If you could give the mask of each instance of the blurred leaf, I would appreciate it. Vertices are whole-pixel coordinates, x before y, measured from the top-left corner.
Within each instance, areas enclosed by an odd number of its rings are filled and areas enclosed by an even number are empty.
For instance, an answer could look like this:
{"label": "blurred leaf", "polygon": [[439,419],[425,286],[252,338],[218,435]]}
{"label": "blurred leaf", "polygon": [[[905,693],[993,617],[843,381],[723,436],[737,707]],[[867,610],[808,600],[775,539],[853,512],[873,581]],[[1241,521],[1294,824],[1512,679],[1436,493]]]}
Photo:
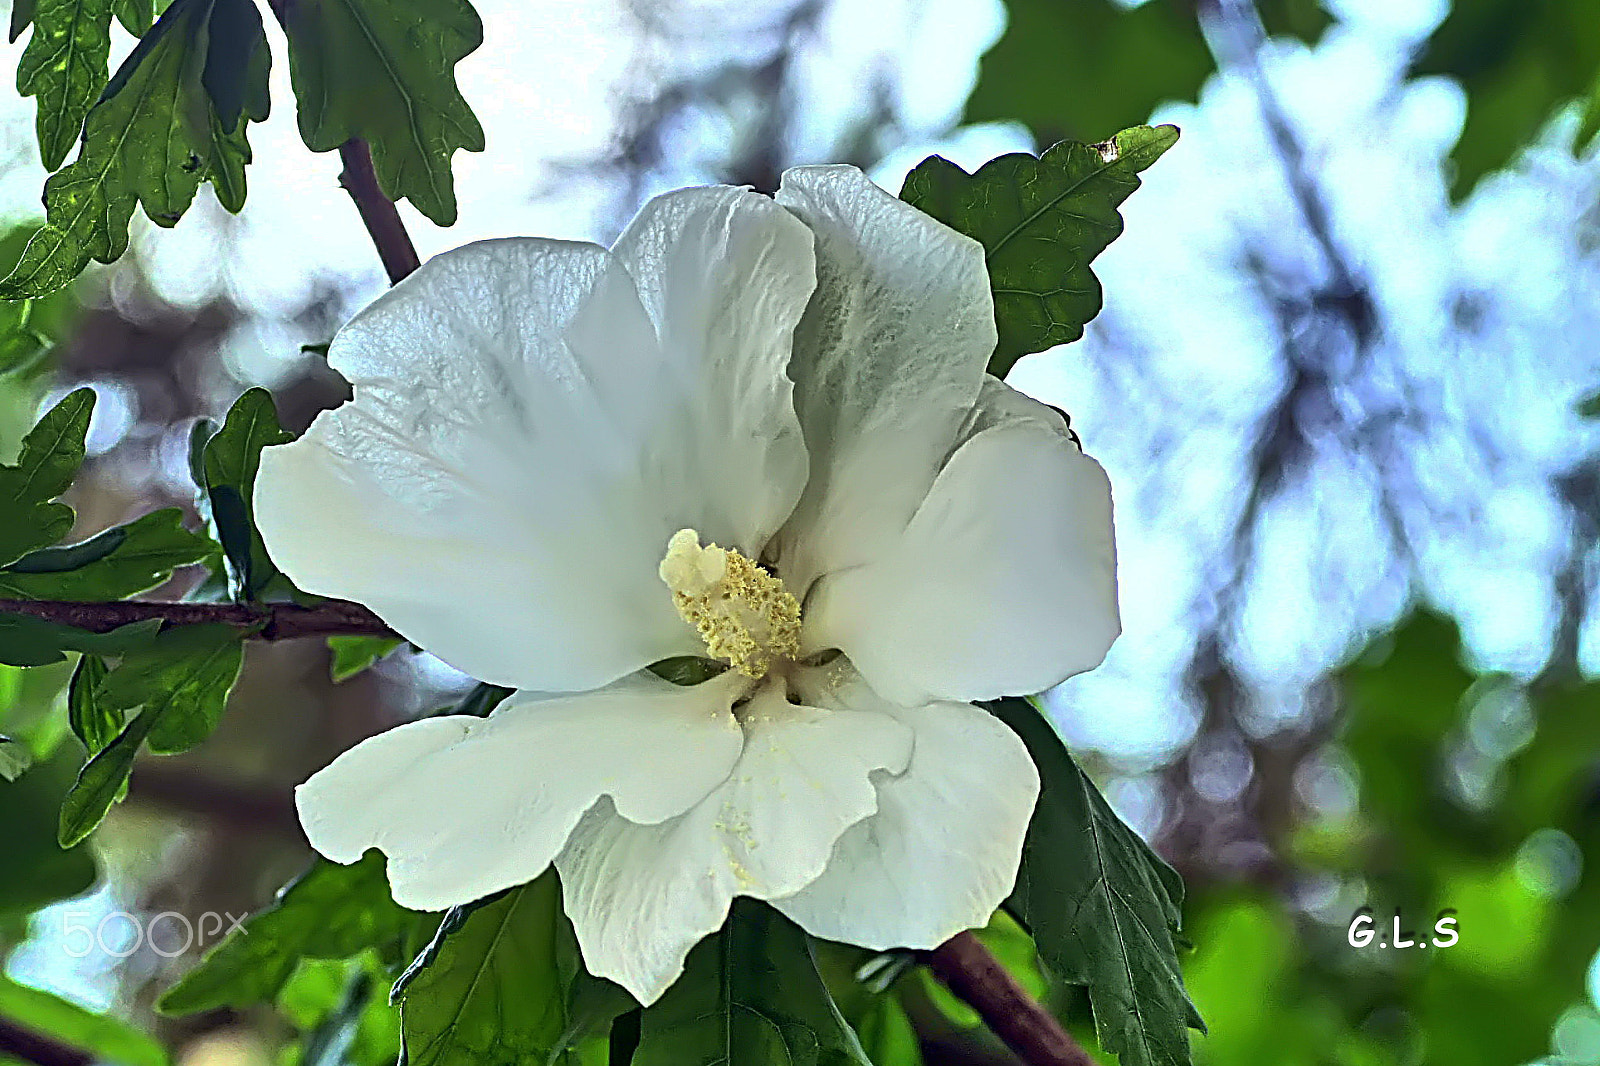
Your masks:
{"label": "blurred leaf", "polygon": [[734,900],[725,927],[690,950],[684,973],[660,999],[642,1012],[640,1042],[633,1058],[634,1066],[747,1066],[794,1062],[871,1066],[855,1033],[847,1026],[822,980],[804,931],[767,905],[742,896]]}
{"label": "blurred leaf", "polygon": [[24,615],[0,612],[0,663],[17,666],[40,666],[63,661],[68,650],[105,655],[118,655],[148,643],[155,638],[160,622],[154,619],[129,624],[105,633],[96,633]]}
{"label": "blurred leaf", "polygon": [[401,938],[425,916],[400,908],[390,897],[382,854],[373,850],[356,863],[344,867],[319,857],[305,874],[285,887],[273,904],[251,916],[240,930],[231,931],[204,959],[161,997],[157,1005],[164,1014],[183,1015],[224,1007],[242,1008],[276,999],[302,959],[341,959]]}
{"label": "blurred leaf", "polygon": [[1058,143],[1038,158],[1019,152],[994,158],[971,175],[939,156],[930,157],[908,174],[900,196],[907,202],[984,245],[1000,339],[987,369],[1002,378],[1019,357],[1081,338],[1084,326],[1102,306],[1101,287],[1089,264],[1121,232],[1123,223],[1117,208],[1140,184],[1137,174],[1152,165],[1179,138],[1176,126],[1126,128],[1105,144]]}
{"label": "blurred leaf", "polygon": [[168,1055],[152,1038],[108,1014],[91,1011],[47,992],[21,985],[0,973],[0,1017],[9,1018],[52,1040],[85,1051],[93,1061],[116,1063],[120,1066],[168,1066]]}
{"label": "blurred leaf", "polygon": [[1204,1031],[1204,1024],[1186,994],[1173,939],[1179,923],[1182,881],[1114,812],[1065,749],[1050,723],[1026,700],[1009,699],[983,704],[1024,740],[1042,779],[1041,794],[1026,836],[1016,886],[1005,906],[1034,937],[1040,956],[1059,978],[1088,988],[1100,1043],[1126,1066],[1163,1066],[1190,1062],[1188,1026]]}
{"label": "blurred leaf", "polygon": [[33,299],[0,303],[0,375],[25,373],[37,367],[42,357],[49,349],[51,342],[46,333],[40,330],[35,320],[35,310],[39,303]]}
{"label": "blurred leaf", "polygon": [[306,1034],[299,1047],[279,1062],[286,1066],[393,1066],[400,1054],[400,1039],[397,1013],[387,1002],[388,979],[381,963],[368,951],[350,960],[303,960],[279,996],[278,1004]]}
{"label": "blurred leaf", "polygon": [[397,638],[346,636],[336,636],[327,638],[327,644],[332,656],[330,667],[330,677],[336,683],[342,682],[366,670],[399,646],[403,641]]}
{"label": "blurred leaf", "polygon": [[875,1066],[922,1066],[923,1059],[916,1033],[897,997],[892,995],[878,995],[872,997],[866,1012],[856,1020],[854,1026],[867,1059]]}
{"label": "blurred leaf", "polygon": [[1447,16],[1419,54],[1412,72],[1418,76],[1445,75],[1459,80],[1467,94],[1467,121],[1451,156],[1455,164],[1453,192],[1457,199],[1466,195],[1483,175],[1504,166],[1533,139],[1559,108],[1587,94],[1600,70],[1600,22],[1591,0],[1543,0],[1537,3],[1516,3],[1505,0],[1454,0]]}
{"label": "blurred leaf", "polygon": [[98,700],[97,689],[108,673],[104,659],[92,654],[83,654],[76,665],[69,685],[68,702],[69,723],[73,732],[84,745],[91,756],[104,749],[122,729],[126,721],[122,709]]}
{"label": "blurred leaf", "polygon": [[57,170],[78,139],[85,117],[106,83],[110,41],[111,0],[38,0],[33,20],[34,30],[18,64],[17,87],[22,96],[38,96],[36,127],[44,169]]}
{"label": "blurred leaf", "polygon": [[73,546],[39,549],[0,570],[0,596],[28,599],[102,601],[122,599],[153,588],[168,581],[177,567],[206,560],[217,548],[208,536],[187,530],[182,523],[183,513],[174,507],[151,512],[123,526],[115,527]]}
{"label": "blurred leaf", "polygon": [[0,824],[5,827],[4,863],[0,863],[0,915],[26,912],[88,891],[97,879],[96,862],[86,845],[64,850],[58,845],[56,828],[61,802],[73,779],[77,759],[70,753],[62,750],[52,757],[35,764],[26,775],[10,783],[0,783]]}
{"label": "blurred leaf", "polygon": [[354,137],[369,143],[379,184],[390,199],[409,199],[417,209],[441,227],[453,224],[458,215],[450,163],[455,150],[482,151],[484,132],[455,84],[454,66],[482,43],[482,24],[467,0],[301,0],[285,7],[284,20],[302,138],[312,151],[330,151]]}
{"label": "blurred leaf", "polygon": [[144,706],[143,717],[154,712],[157,716],[147,734],[150,751],[166,755],[188,750],[208,737],[220,718],[242,662],[244,631],[228,625],[207,623],[174,627],[160,632],[152,643],[128,652],[97,688],[94,698],[102,705],[126,710]]}
{"label": "blurred leaf", "polygon": [[69,531],[75,517],[69,506],[53,501],[69,488],[85,456],[85,439],[96,396],[92,389],[82,387],[68,394],[43,416],[23,440],[15,466],[0,466],[0,563],[10,563],[30,551],[56,542]]}
{"label": "blurred leaf", "polygon": [[[452,909],[426,950],[397,982],[392,993],[400,1005],[404,1063],[408,1066],[472,1066],[490,1060],[541,1063],[563,1061],[573,1044],[595,1026],[609,1023],[616,1011],[634,1005],[624,996],[620,1000],[600,990],[605,986],[584,974],[575,941],[561,907],[559,882],[551,869],[531,882],[466,907]],[[593,982],[595,990],[582,1001],[570,998],[569,988],[578,980]],[[606,1003],[616,1006],[611,1012],[593,1009]],[[587,1008],[580,1016],[574,1006]]]}
{"label": "blurred leaf", "polygon": [[32,763],[32,754],[27,745],[4,735],[0,735],[0,778],[8,782],[12,782],[25,773]]}
{"label": "blurred leaf", "polygon": [[254,523],[253,490],[262,448],[288,442],[294,436],[281,428],[270,392],[254,387],[240,396],[230,409],[221,428],[205,442],[200,456],[205,484],[200,486],[208,499],[210,511],[233,574],[239,599],[254,600],[276,572]]}
{"label": "blurred leaf", "polygon": [[456,704],[439,709],[435,714],[452,714],[485,717],[515,690],[485,683],[479,683]]}
{"label": "blurred leaf", "polygon": [[234,211],[242,205],[242,167],[250,159],[243,122],[231,128],[221,117],[237,101],[251,120],[265,119],[269,105],[267,79],[270,54],[253,0],[175,0],[119,67],[88,115],[80,157],[47,180],[44,195],[48,220],[29,243],[12,273],[0,282],[0,298],[42,296],[67,286],[92,259],[108,263],[120,257],[128,245],[128,226],[136,201],[158,225],[173,226],[191,203],[201,181],[212,180],[223,205]]}

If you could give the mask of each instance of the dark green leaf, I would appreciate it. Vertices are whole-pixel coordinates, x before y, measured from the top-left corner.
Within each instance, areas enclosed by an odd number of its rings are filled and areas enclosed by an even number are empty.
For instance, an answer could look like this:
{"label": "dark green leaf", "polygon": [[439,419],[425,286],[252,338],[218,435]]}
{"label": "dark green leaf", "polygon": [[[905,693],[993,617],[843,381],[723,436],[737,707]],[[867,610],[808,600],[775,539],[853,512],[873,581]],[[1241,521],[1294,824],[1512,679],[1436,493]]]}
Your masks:
{"label": "dark green leaf", "polygon": [[62,803],[58,833],[59,842],[64,849],[79,844],[99,825],[112,805],[122,796],[137,753],[159,718],[159,709],[152,708],[129,721],[112,741],[86,763]]}
{"label": "dark green leaf", "polygon": [[97,655],[85,654],[80,658],[72,676],[68,692],[68,711],[70,728],[92,756],[104,749],[121,730],[126,722],[121,709],[100,701],[97,696],[97,689],[107,674],[106,662]]}
{"label": "dark green leaf", "polygon": [[126,654],[118,667],[109,672],[96,691],[96,700],[103,705],[124,710],[142,706],[146,715],[156,711],[157,717],[149,731],[148,743],[153,752],[166,754],[185,751],[204,740],[212,732],[223,711],[241,664],[243,631],[225,624],[199,624],[174,627],[160,632],[155,641]]}
{"label": "dark green leaf", "polygon": [[135,36],[142,37],[150,28],[154,21],[155,13],[152,0],[111,0],[112,11],[118,21],[126,31]]}
{"label": "dark green leaf", "polygon": [[1045,962],[1061,980],[1088,987],[1099,1041],[1126,1066],[1186,1066],[1191,1061],[1187,1027],[1205,1028],[1185,991],[1174,938],[1180,919],[1181,881],[1115,813],[1067,752],[1048,721],[1026,700],[1008,699],[985,705],[1023,739],[1042,778],[1041,794],[1026,836],[1016,886],[1005,907],[1030,931]]}
{"label": "dark green leaf", "polygon": [[441,708],[435,714],[453,714],[485,717],[501,702],[512,693],[512,689],[480,682],[457,704]]}
{"label": "dark green leaf", "polygon": [[403,642],[397,638],[348,636],[343,637],[329,637],[327,643],[331,653],[330,676],[335,683],[342,682],[366,670],[387,655]]}
{"label": "dark green leaf", "polygon": [[77,545],[37,550],[0,571],[0,596],[28,599],[103,601],[125,598],[165,583],[177,567],[205,560],[217,550],[210,538],[188,530],[182,525],[183,513],[174,507],[147,514],[126,525],[108,530]]}
{"label": "dark green leaf", "polygon": [[656,662],[647,667],[651,672],[672,683],[683,686],[691,686],[699,684],[726,671],[728,665],[700,656],[678,656]]}
{"label": "dark green leaf", "polygon": [[168,1056],[152,1038],[110,1015],[91,1011],[47,992],[21,985],[0,973],[0,1016],[17,1022],[51,1040],[86,1052],[90,1061],[115,1063],[119,1066],[167,1066]]}
{"label": "dark green leaf", "polygon": [[77,141],[87,114],[106,84],[110,41],[111,0],[38,0],[33,20],[34,30],[18,64],[17,87],[22,96],[38,96],[36,125],[42,160],[47,171],[57,169]]}
{"label": "dark green leaf", "polygon": [[37,9],[37,0],[13,0],[9,28],[9,40],[14,43],[32,23]]}
{"label": "dark green leaf", "polygon": [[242,1008],[275,999],[302,959],[339,959],[400,939],[425,916],[400,908],[390,897],[382,854],[371,850],[359,861],[346,867],[318,858],[306,873],[283,889],[274,904],[248,918],[241,930],[232,931],[200,963],[162,996],[157,1007],[166,1014],[181,1015],[224,1007]]}
{"label": "dark green leaf", "polygon": [[76,768],[76,756],[64,746],[53,757],[36,762],[26,774],[14,782],[0,784],[0,826],[4,826],[4,861],[0,863],[0,915],[21,913],[89,891],[97,877],[96,865],[87,845],[63,850],[56,839],[60,805],[72,782]]}
{"label": "dark green leaf", "polygon": [[766,904],[738,897],[724,928],[695,947],[689,954],[684,973],[658,1002],[643,1011],[640,1043],[633,1059],[635,1066],[766,1066],[770,1063],[870,1066],[858,1039],[840,1015],[819,974],[805,933]]}
{"label": "dark green leaf", "polygon": [[301,0],[288,6],[285,14],[293,87],[298,100],[300,134],[312,151],[330,151],[356,136],[369,142],[379,183],[390,199],[407,199],[438,225],[452,225],[458,215],[450,163],[455,150],[482,151],[484,132],[456,86],[453,67],[482,43],[482,23],[467,0]]}
{"label": "dark green leaf", "polygon": [[204,444],[202,451],[203,486],[220,539],[229,562],[239,599],[254,599],[276,572],[254,525],[253,490],[262,448],[292,441],[294,436],[281,428],[270,393],[255,387],[242,394],[229,411],[222,427]]}
{"label": "dark green leaf", "polygon": [[[441,926],[432,943],[394,986],[400,1005],[404,1063],[408,1066],[473,1066],[486,1061],[542,1063],[559,1061],[568,1047],[611,1017],[592,1009],[601,1001],[593,996],[586,1001],[590,1026],[576,1025],[573,1007],[586,1005],[569,999],[569,988],[584,975],[571,931],[561,908],[559,884],[552,869],[539,878],[468,908],[456,908]],[[632,1005],[625,995],[612,1002],[619,1008]]]}
{"label": "dark green leaf", "polygon": [[994,158],[971,175],[941,157],[929,157],[908,175],[901,196],[905,201],[983,244],[993,292],[999,340],[988,371],[1002,378],[1019,357],[1078,339],[1102,305],[1101,288],[1089,265],[1123,229],[1118,207],[1140,184],[1137,174],[1152,165],[1179,137],[1173,126],[1127,128],[1104,144],[1058,143],[1038,158],[1020,152]]}
{"label": "dark green leaf", "polygon": [[[0,299],[45,295],[69,284],[92,259],[111,263],[127,249],[129,220],[137,202],[158,225],[173,226],[192,201],[201,180],[215,180],[223,205],[238,209],[243,165],[249,158],[243,123],[230,135],[207,88],[226,83],[229,93],[223,104],[231,107],[235,96],[242,98],[244,114],[257,122],[266,116],[268,55],[258,16],[252,35],[249,18],[240,7],[250,0],[175,0],[110,79],[86,121],[83,147],[78,159],[52,176],[45,184],[47,222],[29,242],[12,273],[0,283]],[[217,34],[225,30],[246,33],[247,39],[225,45],[229,57],[248,56],[248,62],[206,82],[207,56]]]}
{"label": "dark green leaf", "polygon": [[16,666],[39,666],[64,661],[66,651],[75,651],[106,655],[121,654],[154,640],[160,623],[154,619],[126,625],[105,633],[96,633],[20,614],[0,613],[0,663]]}
{"label": "dark green leaf", "polygon": [[61,399],[23,439],[16,466],[0,466],[0,563],[10,563],[31,550],[54,543],[68,532],[75,517],[70,507],[53,500],[68,489],[85,455],[85,439],[95,400],[93,389],[81,388]]}

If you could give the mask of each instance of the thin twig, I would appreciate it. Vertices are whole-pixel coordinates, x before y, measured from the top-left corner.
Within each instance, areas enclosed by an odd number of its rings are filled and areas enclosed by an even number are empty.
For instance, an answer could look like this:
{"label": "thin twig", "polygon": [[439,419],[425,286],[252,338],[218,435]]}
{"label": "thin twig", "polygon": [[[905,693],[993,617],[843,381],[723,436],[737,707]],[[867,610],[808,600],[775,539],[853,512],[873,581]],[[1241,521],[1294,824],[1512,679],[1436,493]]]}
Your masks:
{"label": "thin twig", "polygon": [[270,641],[307,637],[352,636],[399,637],[377,616],[359,604],[332,600],[310,608],[292,604],[235,604],[134,601],[92,602],[31,600],[0,600],[0,614],[21,614],[101,634],[131,623],[158,619],[170,625],[220,623],[250,630],[249,637]]}
{"label": "thin twig", "polygon": [[369,147],[364,140],[353,138],[341,144],[339,151],[344,166],[339,177],[340,183],[355,204],[392,283],[400,281],[419,267],[420,260],[394,204],[383,192],[376,177]]}
{"label": "thin twig", "polygon": [[39,1066],[90,1066],[94,1057],[80,1049],[57,1041],[25,1027],[4,1017],[0,1017],[0,1057],[12,1058]]}
{"label": "thin twig", "polygon": [[1041,1004],[1032,999],[972,932],[961,932],[925,957],[931,972],[957,996],[976,1010],[989,1028],[1029,1066],[1094,1066],[1094,1060]]}

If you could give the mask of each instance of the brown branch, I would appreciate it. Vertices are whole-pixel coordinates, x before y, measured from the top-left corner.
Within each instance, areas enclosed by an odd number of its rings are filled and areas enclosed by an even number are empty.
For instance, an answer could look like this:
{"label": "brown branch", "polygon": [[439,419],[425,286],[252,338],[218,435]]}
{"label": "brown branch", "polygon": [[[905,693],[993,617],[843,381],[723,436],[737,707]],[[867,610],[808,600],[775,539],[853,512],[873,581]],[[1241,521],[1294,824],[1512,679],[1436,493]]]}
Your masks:
{"label": "brown branch", "polygon": [[39,1066],[89,1066],[94,1061],[92,1056],[81,1049],[60,1042],[25,1027],[5,1017],[0,1017],[0,1057],[8,1057]]}
{"label": "brown branch", "polygon": [[957,996],[976,1010],[990,1029],[1029,1066],[1094,1066],[1094,1060],[1041,1004],[1033,1000],[971,931],[960,933],[924,957],[933,974]]}
{"label": "brown branch", "polygon": [[340,183],[355,204],[392,283],[398,282],[420,267],[420,260],[395,205],[383,192],[377,180],[369,147],[366,142],[358,138],[352,138],[341,145],[339,151],[344,166],[339,177]]}
{"label": "brown branch", "polygon": [[311,607],[288,604],[263,604],[259,605],[136,601],[92,602],[31,600],[0,600],[0,614],[20,614],[101,634],[130,623],[158,619],[170,625],[217,623],[255,630],[249,636],[270,641],[306,637],[353,636],[399,637],[377,616],[359,604],[333,600]]}

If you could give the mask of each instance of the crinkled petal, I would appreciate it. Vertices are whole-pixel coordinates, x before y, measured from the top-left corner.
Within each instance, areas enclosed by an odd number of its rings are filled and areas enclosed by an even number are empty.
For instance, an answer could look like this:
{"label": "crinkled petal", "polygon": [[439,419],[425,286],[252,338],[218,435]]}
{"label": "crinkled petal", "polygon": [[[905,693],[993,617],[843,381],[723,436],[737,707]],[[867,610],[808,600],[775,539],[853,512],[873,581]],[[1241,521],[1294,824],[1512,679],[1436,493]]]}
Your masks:
{"label": "crinkled petal", "polygon": [[790,375],[795,380],[795,403],[811,460],[811,479],[792,519],[780,534],[780,557],[785,578],[800,594],[814,577],[875,558],[902,529],[926,494],[976,398],[997,334],[982,246],[883,191],[852,166],[822,166],[788,170],[776,198],[810,227],[816,238],[817,290],[797,331]]}
{"label": "crinkled petal", "polygon": [[[352,320],[333,341],[329,362],[354,386],[355,400],[319,417],[301,441],[265,452],[256,488],[256,517],[274,559],[302,589],[365,603],[409,639],[477,678],[513,687],[576,692],[598,687],[656,660],[700,651],[699,641],[674,610],[656,572],[669,537],[687,525],[736,541],[758,537],[781,521],[804,478],[804,453],[781,374],[760,363],[746,367],[663,343],[626,267],[604,248],[556,241],[510,238],[469,245],[435,258]],[[786,338],[813,282],[809,256],[792,263],[775,254],[764,260],[769,284],[790,295],[788,310],[778,296],[752,296],[751,324],[770,312],[769,328]],[[734,407],[772,430],[755,441],[720,413]],[[683,218],[685,236],[697,225],[727,228],[730,218]],[[768,210],[774,233],[790,233]]]}
{"label": "crinkled petal", "polygon": [[722,924],[735,894],[770,899],[792,894],[821,873],[841,833],[876,810],[875,772],[902,772],[911,756],[912,730],[891,716],[877,712],[829,711],[788,704],[779,686],[770,684],[739,712],[746,741],[738,764],[724,782],[685,814],[656,825],[641,825],[618,814],[612,803],[602,802],[584,818],[557,859],[566,904],[589,972],[615,980],[647,1005],[660,996],[681,971],[688,949]]}
{"label": "crinkled petal", "polygon": [[455,716],[428,718],[396,727],[348,750],[295,790],[300,819],[313,848],[328,858],[349,864],[374,847],[388,855],[388,875],[396,902],[420,910],[442,910],[530,880],[548,867],[585,811],[603,795],[638,823],[658,823],[692,808],[725,779],[739,758],[744,738],[729,708],[747,682],[731,671],[701,685],[680,688],[648,673],[629,676],[600,691],[542,700],[515,693],[486,718]]}
{"label": "crinkled petal", "polygon": [[966,703],[940,702],[910,709],[887,704],[858,682],[839,692],[841,701],[891,714],[914,730],[913,760],[903,775],[878,775],[878,812],[850,828],[839,840],[824,874],[796,893],[773,904],[813,935],[876,949],[896,948],[932,949],[962,930],[983,926],[1013,888],[1025,835],[1039,791],[1039,775],[1022,741],[993,715]]}
{"label": "crinkled petal", "polygon": [[1120,631],[1116,590],[1111,491],[1104,470],[1069,438],[1058,414],[996,382],[1000,390],[968,423],[973,435],[956,449],[901,537],[873,562],[823,578],[806,607],[807,646],[841,648],[875,691],[897,704],[916,706],[941,699],[967,701],[1038,692],[1099,664]]}

